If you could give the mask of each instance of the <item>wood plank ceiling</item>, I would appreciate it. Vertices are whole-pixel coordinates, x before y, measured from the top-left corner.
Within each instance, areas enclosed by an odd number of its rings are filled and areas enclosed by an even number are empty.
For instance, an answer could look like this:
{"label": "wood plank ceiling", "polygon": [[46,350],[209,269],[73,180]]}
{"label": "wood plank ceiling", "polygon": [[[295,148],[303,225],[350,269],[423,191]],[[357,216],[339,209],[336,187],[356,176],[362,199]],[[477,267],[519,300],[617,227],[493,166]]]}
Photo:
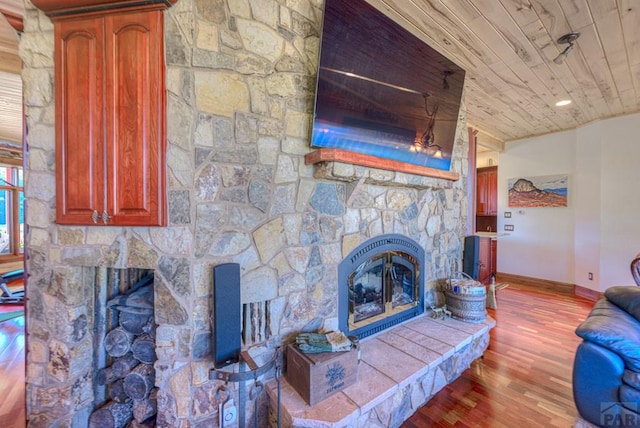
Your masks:
{"label": "wood plank ceiling", "polygon": [[[480,143],[491,146],[497,143],[574,128],[596,120],[640,111],[640,0],[366,0],[371,4],[459,65],[467,71],[465,87],[468,124],[480,131]],[[21,122],[15,122],[15,114],[22,114],[19,106],[10,107],[15,101],[15,93],[21,93],[21,84],[9,75],[8,70],[0,69],[0,140],[21,141]],[[557,43],[558,37],[571,32],[581,32],[580,37],[564,63],[557,64],[552,61],[567,45]],[[7,37],[5,21],[0,16],[0,65],[9,63],[3,59],[8,50],[17,55],[17,44]],[[0,11],[24,14],[23,0],[0,0]],[[556,107],[554,103],[563,99],[573,100],[569,106]]]}
{"label": "wood plank ceiling", "polygon": [[[505,141],[575,128],[598,119],[640,112],[640,1],[634,0],[366,0],[467,71],[466,96],[468,123],[486,136]],[[568,45],[556,43],[559,37],[570,32],[581,32],[573,50],[561,65],[552,61]],[[560,108],[554,104],[563,99],[573,100],[570,105]]]}

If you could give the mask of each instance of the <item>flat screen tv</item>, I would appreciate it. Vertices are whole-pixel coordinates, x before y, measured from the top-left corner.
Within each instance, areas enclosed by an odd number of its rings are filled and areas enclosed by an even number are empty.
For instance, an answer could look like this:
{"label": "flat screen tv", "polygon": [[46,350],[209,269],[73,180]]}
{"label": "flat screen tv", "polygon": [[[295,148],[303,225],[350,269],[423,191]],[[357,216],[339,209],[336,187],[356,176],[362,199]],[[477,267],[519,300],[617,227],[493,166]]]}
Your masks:
{"label": "flat screen tv", "polygon": [[450,169],[465,73],[462,69],[363,0],[326,0],[322,34],[312,139],[312,147],[336,148],[443,170]]}

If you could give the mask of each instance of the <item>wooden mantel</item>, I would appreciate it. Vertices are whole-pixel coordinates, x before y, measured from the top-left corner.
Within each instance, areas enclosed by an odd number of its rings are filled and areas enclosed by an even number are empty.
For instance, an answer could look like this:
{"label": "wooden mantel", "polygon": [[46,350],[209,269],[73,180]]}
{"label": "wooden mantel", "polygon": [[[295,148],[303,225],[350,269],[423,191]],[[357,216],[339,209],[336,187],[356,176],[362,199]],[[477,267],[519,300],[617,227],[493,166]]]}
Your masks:
{"label": "wooden mantel", "polygon": [[83,15],[89,15],[101,13],[108,13],[108,11],[125,9],[135,11],[165,9],[170,7],[179,0],[31,0],[34,5],[52,19]]}
{"label": "wooden mantel", "polygon": [[446,171],[428,167],[387,159],[340,149],[321,148],[305,155],[305,164],[314,164],[322,162],[329,162],[333,161],[399,172],[431,177],[453,181],[459,180],[459,174],[454,172]]}

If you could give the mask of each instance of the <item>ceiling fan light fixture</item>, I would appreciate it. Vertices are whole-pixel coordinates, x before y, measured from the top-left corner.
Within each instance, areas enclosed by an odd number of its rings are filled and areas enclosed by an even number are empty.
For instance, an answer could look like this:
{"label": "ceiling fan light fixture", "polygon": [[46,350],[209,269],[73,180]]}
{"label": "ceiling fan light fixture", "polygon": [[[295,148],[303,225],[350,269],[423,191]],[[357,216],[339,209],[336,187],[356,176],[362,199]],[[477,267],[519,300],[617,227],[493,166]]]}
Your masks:
{"label": "ceiling fan light fixture", "polygon": [[568,56],[569,52],[573,49],[574,45],[574,41],[579,38],[580,34],[579,32],[573,32],[564,35],[557,39],[558,44],[568,44],[568,46],[552,61],[557,64],[561,64],[565,61]]}

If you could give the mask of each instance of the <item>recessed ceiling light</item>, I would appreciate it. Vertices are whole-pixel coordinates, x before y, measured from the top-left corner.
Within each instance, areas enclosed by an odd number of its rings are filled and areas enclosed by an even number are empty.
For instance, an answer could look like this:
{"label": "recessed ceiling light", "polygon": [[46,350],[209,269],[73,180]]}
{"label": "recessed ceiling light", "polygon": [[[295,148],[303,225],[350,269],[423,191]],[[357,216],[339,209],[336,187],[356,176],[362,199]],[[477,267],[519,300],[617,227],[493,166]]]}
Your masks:
{"label": "recessed ceiling light", "polygon": [[564,106],[571,104],[572,101],[570,100],[563,100],[556,102],[556,104],[555,105],[559,107]]}

